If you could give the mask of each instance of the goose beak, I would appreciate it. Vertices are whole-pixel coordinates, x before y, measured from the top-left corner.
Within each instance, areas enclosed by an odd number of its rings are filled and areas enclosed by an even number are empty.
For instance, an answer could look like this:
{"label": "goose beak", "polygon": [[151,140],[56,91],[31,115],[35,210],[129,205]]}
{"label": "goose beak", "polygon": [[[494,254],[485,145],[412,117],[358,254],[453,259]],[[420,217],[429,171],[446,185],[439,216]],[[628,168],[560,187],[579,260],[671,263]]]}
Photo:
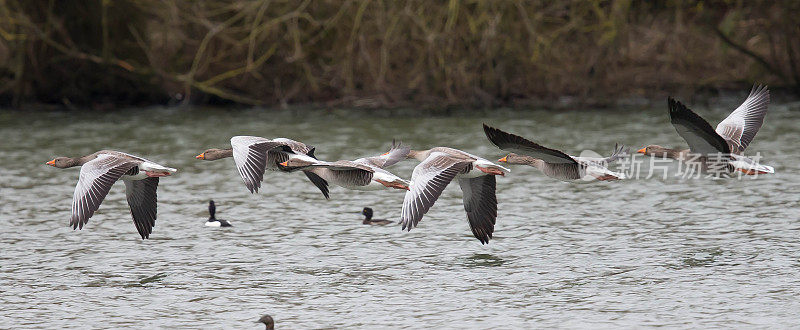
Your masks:
{"label": "goose beak", "polygon": [[505,156],[499,159],[498,158],[498,162],[507,162],[507,156]]}
{"label": "goose beak", "polygon": [[288,167],[288,161],[286,161],[284,162],[278,164],[285,167]]}
{"label": "goose beak", "polygon": [[202,153],[198,155],[194,158],[204,160],[205,158],[204,153]]}
{"label": "goose beak", "polygon": [[55,159],[52,160],[47,162],[46,161],[46,165],[55,166]]}
{"label": "goose beak", "polygon": [[646,150],[646,147],[645,147],[643,148],[642,148],[638,150],[637,149],[637,153],[639,153],[644,154]]}

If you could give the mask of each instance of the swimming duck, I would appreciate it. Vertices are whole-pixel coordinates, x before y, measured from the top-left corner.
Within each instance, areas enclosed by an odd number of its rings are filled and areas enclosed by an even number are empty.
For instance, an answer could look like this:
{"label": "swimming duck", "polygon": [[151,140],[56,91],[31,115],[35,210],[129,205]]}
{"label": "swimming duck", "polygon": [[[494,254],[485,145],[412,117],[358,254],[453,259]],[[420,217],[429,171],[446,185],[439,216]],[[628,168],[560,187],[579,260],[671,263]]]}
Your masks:
{"label": "swimming duck", "polygon": [[256,322],[265,324],[266,328],[264,329],[269,330],[274,330],[274,321],[272,317],[269,315],[267,314],[263,316]]}
{"label": "swimming duck", "polygon": [[482,244],[488,243],[492,236],[497,215],[496,184],[495,175],[503,176],[511,170],[484,159],[460,150],[446,147],[436,147],[426,150],[410,150],[407,157],[422,161],[413,170],[410,188],[405,195],[402,210],[401,219],[402,229],[409,231],[416,226],[437,200],[447,185],[453,180],[457,180],[463,193],[463,202],[469,224],[473,234]]}
{"label": "swimming duck", "polygon": [[370,207],[365,207],[362,211],[362,215],[366,216],[362,223],[366,225],[385,225],[393,223],[394,222],[389,220],[383,219],[372,219],[373,215],[373,211]]}
{"label": "swimming duck", "polygon": [[[290,155],[303,155],[315,159],[314,148],[300,142],[285,138],[278,138],[271,140],[265,138],[252,136],[233,136],[231,140],[232,149],[208,149],[195,157],[198,159],[211,161],[229,157],[233,157],[236,165],[245,185],[251,193],[257,193],[266,170],[287,172],[287,170],[278,164],[288,160]],[[313,172],[303,171],[308,178],[322,193],[328,200],[329,194],[327,183]]]}
{"label": "swimming duck", "polygon": [[121,178],[125,184],[127,201],[129,205],[135,226],[142,239],[149,238],[155,223],[157,211],[157,197],[156,193],[159,177],[168,176],[176,172],[176,169],[163,166],[140,157],[117,151],[107,150],[103,150],[77,158],[63,157],[58,157],[45,164],[63,169],[77,166],[81,167],[78,181],[73,197],[70,225],[75,229],[81,229],[98,209],[113,184]]}
{"label": "swimming duck", "polygon": [[485,134],[490,141],[501,149],[518,152],[522,154],[511,153],[497,161],[505,163],[529,165],[536,168],[549,177],[569,182],[587,182],[620,180],[625,178],[624,174],[611,171],[606,168],[608,164],[625,156],[627,152],[623,150],[624,146],[615,146],[614,150],[610,157],[603,158],[597,157],[581,157],[571,156],[559,150],[547,148],[524,138],[483,124]]}
{"label": "swimming duck", "polygon": [[[754,86],[746,100],[725,119],[717,125],[716,130],[705,120],[680,102],[672,98],[668,98],[668,105],[671,122],[680,136],[689,144],[689,149],[671,149],[656,145],[649,145],[636,152],[650,156],[661,156],[682,161],[700,162],[702,172],[708,172],[710,167],[724,174],[734,171],[741,171],[749,175],[774,173],[774,169],[769,166],[758,164],[752,159],[741,155],[753,139],[762,125],[765,117],[770,99],[770,95],[767,86]],[[717,161],[714,155],[720,155],[721,159]]]}
{"label": "swimming duck", "polygon": [[209,200],[209,215],[210,215],[206,223],[205,224],[206,226],[215,227],[232,227],[232,225],[226,220],[220,219],[216,219],[215,216],[215,204],[213,200]]}
{"label": "swimming duck", "polygon": [[348,160],[341,160],[334,162],[321,161],[304,155],[291,155],[288,160],[279,165],[292,170],[302,170],[313,173],[320,177],[326,184],[331,183],[348,189],[359,190],[371,190],[382,189],[386,187],[398,189],[408,189],[408,181],[401,178],[384,169],[406,158],[410,149],[393,141],[392,148],[387,152],[379,156],[360,158],[352,161]]}

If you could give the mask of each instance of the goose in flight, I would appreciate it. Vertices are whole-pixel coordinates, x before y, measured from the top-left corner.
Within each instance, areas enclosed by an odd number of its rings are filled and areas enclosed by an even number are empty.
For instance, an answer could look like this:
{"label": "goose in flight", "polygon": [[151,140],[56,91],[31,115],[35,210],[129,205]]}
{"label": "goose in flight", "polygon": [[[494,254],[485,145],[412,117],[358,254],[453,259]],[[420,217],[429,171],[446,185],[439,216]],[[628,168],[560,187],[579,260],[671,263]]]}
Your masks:
{"label": "goose in flight", "polygon": [[311,157],[302,155],[291,155],[289,159],[279,164],[291,171],[301,170],[317,175],[326,184],[334,184],[345,188],[357,190],[374,190],[386,187],[398,189],[408,189],[408,182],[384,169],[406,158],[409,152],[409,148],[394,142],[391,150],[379,156],[360,158],[352,161],[348,160],[341,160],[334,162],[321,161]]}
{"label": "goose in flight", "polygon": [[73,158],[67,157],[58,157],[45,164],[63,169],[77,166],[81,167],[78,182],[74,192],[71,212],[70,225],[75,229],[81,229],[98,209],[113,184],[121,178],[126,185],[126,195],[135,227],[143,240],[149,237],[155,224],[157,209],[157,198],[156,193],[159,177],[168,176],[176,172],[176,169],[163,166],[142,158],[118,151],[103,150],[85,156]]}
{"label": "goose in flight", "polygon": [[[289,159],[290,155],[303,155],[315,160],[314,148],[300,142],[285,138],[268,139],[254,136],[235,136],[231,138],[231,149],[208,149],[195,157],[198,159],[211,161],[229,157],[233,157],[237,168],[245,185],[251,193],[258,193],[265,170],[287,172],[288,170],[278,164]],[[309,171],[303,171],[310,181],[321,191],[325,198],[329,199],[329,191],[326,183],[317,175]]]}
{"label": "goose in flight", "polygon": [[774,169],[770,166],[758,164],[752,159],[741,155],[754,138],[764,121],[770,99],[769,89],[765,86],[754,86],[746,100],[725,119],[719,123],[715,129],[705,120],[681,103],[672,98],[668,98],[669,113],[672,124],[678,133],[689,145],[689,149],[671,149],[656,145],[649,145],[636,152],[650,156],[662,156],[683,161],[697,161],[701,163],[703,171],[708,171],[713,162],[712,156],[717,155],[721,160],[719,166],[723,172],[741,171],[749,175],[774,173]]}
{"label": "goose in flight", "polygon": [[571,156],[559,150],[547,148],[524,138],[483,124],[485,134],[489,140],[499,148],[504,150],[517,152],[518,154],[512,152],[497,161],[505,163],[528,165],[536,168],[549,177],[568,182],[582,182],[609,181],[625,179],[625,175],[611,171],[607,168],[608,164],[626,156],[627,152],[623,150],[624,146],[616,146],[611,156],[605,158],[595,157],[581,157]]}
{"label": "goose in flight", "polygon": [[453,180],[457,180],[463,193],[463,202],[469,224],[473,234],[482,244],[488,243],[492,236],[497,215],[496,182],[495,175],[503,176],[511,170],[480,157],[456,149],[445,147],[436,147],[428,150],[410,150],[407,158],[413,158],[422,162],[413,169],[410,188],[405,194],[401,216],[402,229],[409,231],[416,226],[437,200],[447,185]]}

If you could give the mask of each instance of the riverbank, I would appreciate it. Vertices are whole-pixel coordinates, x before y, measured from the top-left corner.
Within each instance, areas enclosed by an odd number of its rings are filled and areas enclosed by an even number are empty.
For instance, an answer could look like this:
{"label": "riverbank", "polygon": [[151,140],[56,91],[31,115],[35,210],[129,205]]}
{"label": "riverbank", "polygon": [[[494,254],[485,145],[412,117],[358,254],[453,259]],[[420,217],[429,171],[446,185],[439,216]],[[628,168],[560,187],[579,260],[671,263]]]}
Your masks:
{"label": "riverbank", "polygon": [[0,7],[0,107],[21,107],[28,103],[103,111],[122,107],[179,104],[285,107],[298,104],[313,104],[324,107],[419,107],[423,108],[544,106],[570,108],[608,106],[633,101],[662,99],[668,95],[691,95],[722,90],[747,90],[755,81],[796,94],[800,85],[800,33],[796,25],[800,3],[764,1],[729,3],[686,3],[679,1],[636,3],[620,0],[599,3],[584,1],[421,2],[319,1],[276,3],[265,1],[194,2],[149,0],[133,2],[96,1],[82,3],[6,1]]}

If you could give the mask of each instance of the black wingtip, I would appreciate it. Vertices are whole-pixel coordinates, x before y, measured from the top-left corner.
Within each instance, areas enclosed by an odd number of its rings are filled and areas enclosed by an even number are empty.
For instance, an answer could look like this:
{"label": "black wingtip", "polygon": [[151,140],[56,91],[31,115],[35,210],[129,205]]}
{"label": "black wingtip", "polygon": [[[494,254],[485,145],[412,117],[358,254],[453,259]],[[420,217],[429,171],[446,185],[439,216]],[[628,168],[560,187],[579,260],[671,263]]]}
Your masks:
{"label": "black wingtip", "polygon": [[327,181],[319,176],[312,172],[306,171],[302,171],[307,177],[321,192],[326,199],[329,200],[329,185]]}
{"label": "black wingtip", "polygon": [[488,140],[493,144],[499,148],[500,148],[500,146],[497,141],[499,137],[500,132],[505,133],[496,128],[487,125],[487,124],[483,123],[483,126],[484,132]]}

